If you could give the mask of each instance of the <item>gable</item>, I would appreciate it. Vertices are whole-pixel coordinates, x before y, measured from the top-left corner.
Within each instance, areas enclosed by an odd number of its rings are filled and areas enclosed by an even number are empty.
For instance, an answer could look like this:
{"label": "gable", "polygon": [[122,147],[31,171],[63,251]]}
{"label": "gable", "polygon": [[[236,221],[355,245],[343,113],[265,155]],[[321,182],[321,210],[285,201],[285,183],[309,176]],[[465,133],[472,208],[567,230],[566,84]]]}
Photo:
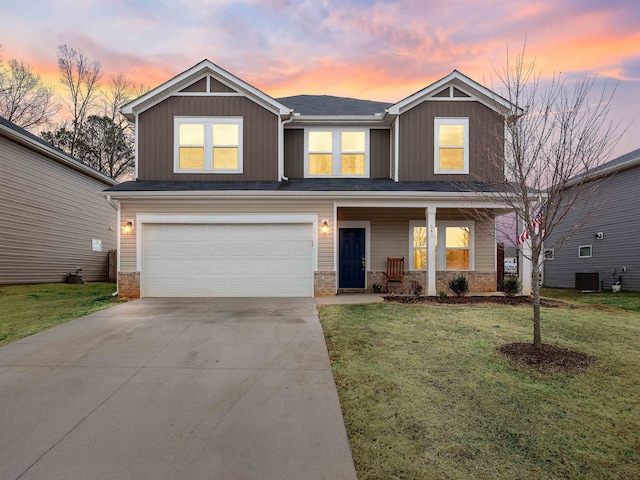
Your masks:
{"label": "gable", "polygon": [[243,96],[277,115],[287,115],[291,113],[290,109],[273,98],[221,68],[208,60],[205,60],[122,107],[121,111],[130,121],[134,121],[136,116],[172,96]]}

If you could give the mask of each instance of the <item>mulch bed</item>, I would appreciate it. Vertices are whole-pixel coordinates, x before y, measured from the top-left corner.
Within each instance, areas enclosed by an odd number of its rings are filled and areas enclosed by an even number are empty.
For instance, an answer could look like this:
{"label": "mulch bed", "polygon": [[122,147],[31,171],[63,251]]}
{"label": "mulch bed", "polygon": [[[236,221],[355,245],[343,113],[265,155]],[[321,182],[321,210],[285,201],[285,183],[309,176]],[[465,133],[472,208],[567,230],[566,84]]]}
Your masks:
{"label": "mulch bed", "polygon": [[529,343],[512,343],[497,347],[499,352],[513,361],[520,364],[537,370],[544,373],[583,370],[589,366],[592,362],[593,358],[585,354],[572,350],[544,343],[540,349]]}
{"label": "mulch bed", "polygon": [[[531,306],[533,303],[533,298],[528,296],[515,296],[511,297],[503,296],[447,296],[447,298],[419,296],[388,295],[384,297],[384,301],[407,304],[459,304],[468,305],[489,303],[502,305],[517,306]],[[540,303],[542,307],[551,308],[578,308],[577,306],[557,300],[547,299],[540,299]]]}

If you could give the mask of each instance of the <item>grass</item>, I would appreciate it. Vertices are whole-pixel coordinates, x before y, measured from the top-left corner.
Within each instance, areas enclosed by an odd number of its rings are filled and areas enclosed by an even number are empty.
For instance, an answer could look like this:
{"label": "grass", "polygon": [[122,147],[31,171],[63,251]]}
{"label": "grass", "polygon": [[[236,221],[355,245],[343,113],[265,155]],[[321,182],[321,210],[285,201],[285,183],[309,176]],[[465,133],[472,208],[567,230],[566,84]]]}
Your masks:
{"label": "grass", "polygon": [[76,285],[60,283],[52,284],[20,285],[0,286],[0,346],[44,330],[67,321],[107,308],[123,301],[110,295],[115,291],[115,283],[100,283],[96,282],[83,285]]}
{"label": "grass", "polygon": [[640,293],[636,292],[623,292],[615,293],[607,291],[596,293],[580,293],[572,289],[541,288],[541,296],[562,300],[568,302],[589,305],[602,305],[629,311],[640,312]]}
{"label": "grass", "polygon": [[497,346],[516,341],[531,341],[531,308],[484,305],[477,306],[372,304],[368,305],[338,305],[322,307],[320,312],[359,480],[376,479],[633,479],[640,477],[640,315],[634,312],[555,308],[542,310],[543,341],[584,352],[597,358],[587,372],[542,374],[513,365],[495,352]]}

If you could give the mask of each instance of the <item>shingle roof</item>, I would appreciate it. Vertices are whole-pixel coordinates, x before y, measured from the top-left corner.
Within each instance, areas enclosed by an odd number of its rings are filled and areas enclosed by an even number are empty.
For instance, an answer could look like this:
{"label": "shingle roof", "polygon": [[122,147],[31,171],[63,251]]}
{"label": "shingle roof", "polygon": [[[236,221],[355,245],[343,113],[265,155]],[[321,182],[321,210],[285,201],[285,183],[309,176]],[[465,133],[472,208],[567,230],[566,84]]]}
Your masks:
{"label": "shingle roof", "polygon": [[277,100],[301,115],[373,115],[377,113],[383,113],[385,109],[392,105],[391,103],[332,96],[326,95],[299,95],[287,97],[279,98]]}
{"label": "shingle roof", "polygon": [[290,179],[282,182],[232,181],[130,181],[119,184],[107,190],[107,192],[138,192],[171,191],[175,192],[184,191],[259,191],[282,192],[351,192],[355,191],[370,192],[448,192],[452,193],[475,192],[491,192],[491,186],[479,182],[472,185],[462,183],[441,181],[423,182],[396,182],[390,179],[329,178],[330,179]]}
{"label": "shingle roof", "polygon": [[596,173],[600,171],[605,170],[613,169],[617,167],[624,167],[626,163],[630,163],[640,159],[640,148],[639,148],[628,153],[607,162],[592,170],[591,173]]}

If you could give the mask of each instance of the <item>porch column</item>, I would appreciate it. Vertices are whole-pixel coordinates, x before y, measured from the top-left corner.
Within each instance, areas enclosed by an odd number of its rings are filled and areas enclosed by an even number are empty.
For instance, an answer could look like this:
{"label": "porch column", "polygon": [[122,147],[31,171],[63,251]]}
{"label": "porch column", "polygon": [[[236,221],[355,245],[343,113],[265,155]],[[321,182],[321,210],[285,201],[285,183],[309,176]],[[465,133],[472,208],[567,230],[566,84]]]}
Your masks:
{"label": "porch column", "polygon": [[531,295],[532,291],[532,272],[531,249],[531,240],[527,238],[521,245],[519,256],[520,274],[520,279],[522,283],[522,295]]}
{"label": "porch column", "polygon": [[429,206],[425,209],[426,217],[427,241],[427,258],[426,281],[426,295],[431,296],[436,296],[436,267],[437,263],[435,242],[436,242],[435,234],[436,222],[436,206]]}

